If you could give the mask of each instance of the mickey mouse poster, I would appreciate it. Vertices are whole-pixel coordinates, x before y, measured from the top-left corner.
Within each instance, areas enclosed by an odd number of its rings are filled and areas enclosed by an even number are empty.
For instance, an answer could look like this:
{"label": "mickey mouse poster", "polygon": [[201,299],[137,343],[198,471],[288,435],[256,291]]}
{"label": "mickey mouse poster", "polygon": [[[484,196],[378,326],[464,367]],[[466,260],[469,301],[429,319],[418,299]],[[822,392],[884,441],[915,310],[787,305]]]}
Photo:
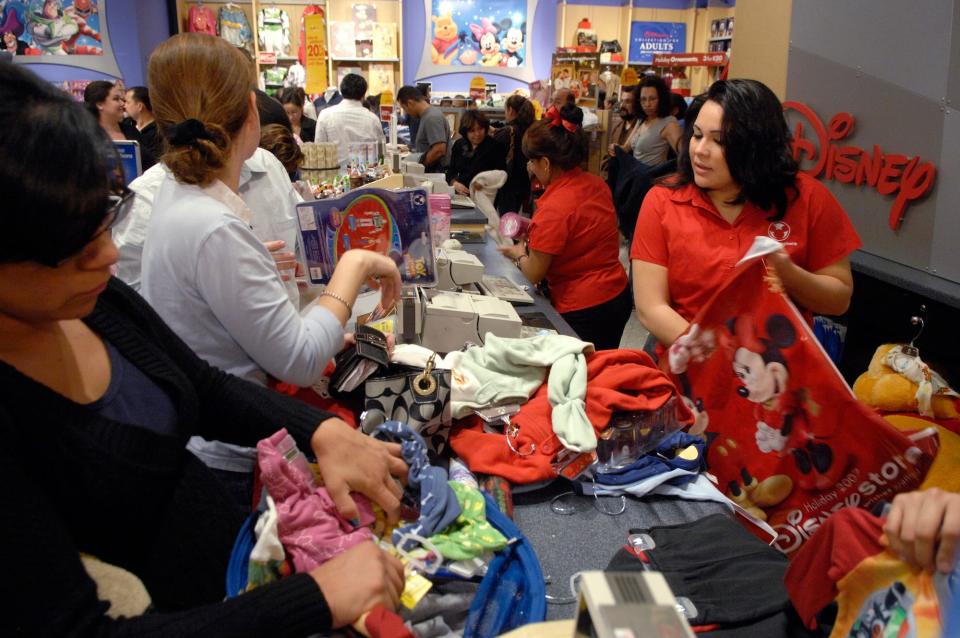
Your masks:
{"label": "mickey mouse poster", "polygon": [[816,339],[810,326],[785,294],[769,290],[761,252],[735,269],[727,283],[719,289],[661,361],[664,368],[670,372],[696,419],[690,431],[707,437],[707,469],[717,477],[721,490],[755,519],[768,523],[778,535],[775,545],[787,553],[796,550],[828,516],[844,507],[869,507],[920,484],[937,450],[936,433],[924,432],[910,439],[856,399]]}

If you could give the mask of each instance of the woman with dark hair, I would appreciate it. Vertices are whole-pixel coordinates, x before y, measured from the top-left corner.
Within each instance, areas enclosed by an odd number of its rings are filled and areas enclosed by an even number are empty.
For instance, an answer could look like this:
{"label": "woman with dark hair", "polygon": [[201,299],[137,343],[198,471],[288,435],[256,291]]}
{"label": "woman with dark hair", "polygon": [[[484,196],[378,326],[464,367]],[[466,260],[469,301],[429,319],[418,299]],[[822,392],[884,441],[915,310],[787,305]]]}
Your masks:
{"label": "woman with dark hair", "polygon": [[468,109],[462,116],[459,128],[460,137],[453,145],[450,161],[446,174],[447,182],[451,184],[457,193],[470,196],[470,183],[477,174],[491,170],[504,170],[503,150],[488,134],[490,123],[486,116],[476,109]]}
{"label": "woman with dark hair", "polygon": [[316,128],[316,120],[306,117],[303,112],[306,99],[305,91],[299,87],[286,87],[280,92],[278,99],[289,117],[293,130],[294,135],[299,139],[301,143],[314,141]]}
{"label": "woman with dark hair", "polygon": [[498,191],[495,203],[498,212],[502,214],[509,212],[521,212],[529,209],[529,201],[531,188],[529,174],[526,167],[527,159],[523,153],[522,142],[524,135],[535,120],[535,114],[532,102],[522,95],[514,94],[505,101],[505,115],[506,125],[495,132],[494,138],[506,152],[506,168],[508,176],[506,183]]}
{"label": "woman with dark hair", "polygon": [[[112,140],[133,140],[141,144],[141,163],[143,172],[156,163],[155,155],[143,144],[139,131],[129,120],[125,120],[125,110],[126,102],[121,84],[100,80],[89,82],[84,91],[84,103],[90,113],[96,117],[100,126]],[[128,175],[128,179],[136,178]]]}
{"label": "woman with dark hair", "polygon": [[669,90],[663,80],[656,76],[644,76],[641,80],[637,94],[642,118],[634,133],[623,146],[627,150],[632,152],[637,160],[651,167],[659,165],[667,160],[670,150],[676,151],[681,135],[681,131],[676,118],[671,115],[672,103]]}
{"label": "woman with dark hair", "polygon": [[523,139],[523,152],[528,158],[528,170],[547,188],[538,201],[526,242],[503,248],[499,251],[513,261],[528,280],[535,284],[547,278],[552,303],[581,339],[592,342],[598,350],[618,348],[631,308],[631,300],[625,271],[619,260],[619,236],[615,211],[610,190],[599,176],[584,172],[580,167],[588,149],[581,128],[583,113],[577,106],[564,105],[562,109],[548,108],[544,118],[530,126]]}
{"label": "woman with dark hair", "polygon": [[819,181],[799,171],[791,151],[791,138],[779,100],[768,87],[754,80],[730,80],[713,83],[701,107],[695,102],[687,113],[688,126],[678,160],[678,173],[646,194],[637,222],[631,252],[635,301],[639,320],[662,345],[669,346],[687,329],[690,321],[723,283],[757,236],[769,236],[781,242],[784,248],[766,258],[788,294],[808,313],[841,314],[847,309],[853,290],[848,255],[860,246],[860,239],[839,203]]}
{"label": "woman with dark hair", "polygon": [[[7,494],[0,520],[0,542],[18,549],[6,556],[6,567],[27,576],[3,588],[4,612],[0,617],[0,635],[44,636],[187,635],[224,636],[267,635],[306,636],[350,623],[377,604],[395,608],[402,588],[403,566],[370,542],[357,545],[310,572],[295,574],[224,602],[224,578],[232,546],[245,516],[213,474],[185,449],[186,440],[195,433],[251,446],[284,425],[302,449],[315,452],[327,487],[341,511],[350,511],[350,490],[368,494],[396,518],[398,503],[391,473],[406,475],[398,447],[379,443],[326,413],[226,374],[198,358],[137,294],[109,274],[118,257],[109,232],[131,201],[113,172],[117,154],[107,136],[73,99],[18,65],[0,65],[0,186],[7,197],[0,215],[0,407],[0,460]],[[149,613],[119,617],[83,566],[89,555],[126,570],[142,581],[152,603]]]}

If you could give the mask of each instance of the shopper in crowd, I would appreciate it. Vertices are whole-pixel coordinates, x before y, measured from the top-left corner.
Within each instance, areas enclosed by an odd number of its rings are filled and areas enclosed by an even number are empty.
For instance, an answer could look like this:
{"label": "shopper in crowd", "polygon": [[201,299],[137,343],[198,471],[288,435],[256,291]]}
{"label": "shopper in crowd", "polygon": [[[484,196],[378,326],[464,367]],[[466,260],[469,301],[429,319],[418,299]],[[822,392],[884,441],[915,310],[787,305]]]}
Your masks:
{"label": "shopper in crowd", "polygon": [[505,170],[504,150],[489,134],[490,122],[484,114],[475,109],[468,109],[462,116],[459,129],[460,137],[453,145],[450,161],[446,174],[447,180],[457,193],[470,196],[470,185],[473,177],[482,172],[493,170]]}
{"label": "shopper in crowd", "polygon": [[611,143],[608,149],[608,154],[614,157],[614,146],[624,147],[638,129],[640,122],[637,111],[637,87],[626,87],[621,91],[618,109],[619,120],[611,130],[610,139]]}
{"label": "shopper in crowd", "polygon": [[506,99],[504,106],[506,125],[495,132],[494,138],[506,152],[505,160],[508,179],[498,192],[495,203],[498,213],[529,211],[530,179],[527,169],[527,159],[522,150],[523,136],[535,120],[535,113],[532,103],[523,95],[515,94]]}
{"label": "shopper in crowd", "polygon": [[675,117],[671,115],[672,103],[669,90],[663,80],[656,76],[647,75],[642,78],[639,87],[638,97],[640,105],[640,122],[634,135],[624,144],[624,148],[633,152],[636,159],[650,167],[654,167],[666,161],[671,150],[676,151],[681,137],[681,130]]}
{"label": "shopper in crowd", "polygon": [[640,321],[661,344],[670,346],[726,279],[757,236],[782,237],[783,250],[766,257],[787,292],[805,311],[834,315],[845,313],[853,290],[848,255],[860,246],[860,239],[839,203],[820,182],[799,171],[791,151],[791,138],[779,100],[768,87],[752,79],[714,82],[698,112],[692,104],[687,117],[689,123],[680,149],[677,174],[651,189],[644,199],[636,225],[631,252],[635,304]]}
{"label": "shopper in crowd", "polygon": [[429,102],[415,86],[402,86],[397,95],[397,102],[407,115],[418,118],[419,122],[415,139],[411,139],[415,155],[410,159],[417,161],[424,166],[426,172],[430,173],[443,172],[447,164],[447,153],[451,135],[450,125],[440,110],[431,106]]}
{"label": "shopper in crowd", "polygon": [[[120,141],[125,140],[141,141],[139,132],[131,120],[125,120],[125,99],[123,89],[119,82],[115,84],[107,81],[97,80],[89,83],[84,89],[84,101],[87,108],[97,119],[99,124],[112,140]],[[144,171],[156,162],[154,155],[141,144],[141,166]]]}
{"label": "shopper in crowd", "polygon": [[[325,413],[227,374],[200,360],[133,291],[109,275],[117,256],[108,231],[130,203],[113,171],[116,153],[108,137],[73,99],[17,64],[0,65],[0,186],[7,195],[0,221],[0,427],[5,443],[0,450],[6,500],[0,519],[0,542],[10,549],[4,565],[19,578],[5,578],[0,634],[7,636],[177,635],[232,636],[266,635],[307,636],[350,623],[377,604],[395,608],[403,585],[403,566],[372,543],[362,543],[308,573],[299,573],[224,602],[224,576],[233,544],[246,513],[234,505],[216,478],[184,449],[186,438],[195,433],[249,445],[286,426],[303,450],[315,453],[327,488],[347,520],[358,516],[350,491],[366,494],[397,519],[400,491],[393,476],[407,475],[398,447],[377,442]],[[138,617],[112,618],[80,556],[93,556],[128,571],[142,581],[152,602],[151,612]]]}
{"label": "shopper in crowd", "polygon": [[290,178],[291,182],[296,181],[300,166],[305,158],[291,131],[278,124],[269,124],[261,127],[260,148],[269,152],[280,161]]}
{"label": "shopper in crowd", "polygon": [[565,105],[563,109],[549,108],[544,118],[531,126],[523,138],[523,152],[528,158],[529,171],[547,188],[538,201],[526,242],[500,249],[501,253],[510,258],[528,279],[535,284],[547,278],[551,302],[580,338],[593,343],[597,349],[617,348],[631,311],[631,299],[625,271],[619,260],[619,234],[610,190],[600,177],[585,172],[579,167],[586,154],[586,144],[580,127],[582,112],[575,106]]}
{"label": "shopper in crowd", "polygon": [[161,142],[153,114],[148,88],[140,85],[127,89],[125,96],[125,112],[135,122],[140,138],[141,145],[156,159],[160,158],[162,154]]}
{"label": "shopper in crowd", "polygon": [[257,107],[261,127],[271,124],[278,124],[289,130],[292,135],[293,129],[290,120],[284,108],[276,98],[259,89],[254,89],[256,95]]}
{"label": "shopper in crowd", "polygon": [[[324,292],[300,314],[290,301],[270,252],[250,226],[253,216],[250,208],[238,194],[244,169],[260,143],[260,129],[254,94],[250,88],[255,72],[235,48],[216,36],[190,33],[174,36],[154,50],[147,69],[157,123],[165,133],[169,147],[163,161],[172,174],[165,177],[155,197],[143,252],[142,293],[176,334],[212,365],[264,386],[269,378],[302,387],[312,386],[344,342],[343,326],[349,319],[359,288],[365,282],[380,286],[384,307],[391,307],[399,296],[400,275],[392,259],[367,249],[345,252]],[[253,463],[236,449],[231,456],[194,447],[205,461],[223,471],[223,477],[243,487]],[[289,178],[281,165],[278,179],[290,188]],[[283,213],[294,212],[288,204]]]}
{"label": "shopper in crowd", "polygon": [[309,142],[314,140],[316,132],[316,121],[304,115],[304,106],[306,99],[305,91],[299,87],[286,87],[280,92],[278,99],[286,112],[291,123],[294,134],[300,142]]}
{"label": "shopper in crowd", "polygon": [[332,142],[338,144],[338,160],[342,166],[349,158],[350,145],[357,143],[384,142],[385,137],[379,117],[363,106],[368,86],[366,80],[362,75],[350,73],[345,75],[340,84],[340,93],[344,99],[339,103],[323,110],[318,117],[317,130],[315,141],[320,142]]}
{"label": "shopper in crowd", "polygon": [[684,128],[686,115],[688,109],[688,105],[685,98],[681,95],[672,91],[670,94],[671,102],[671,109],[670,114],[677,119],[681,132]]}

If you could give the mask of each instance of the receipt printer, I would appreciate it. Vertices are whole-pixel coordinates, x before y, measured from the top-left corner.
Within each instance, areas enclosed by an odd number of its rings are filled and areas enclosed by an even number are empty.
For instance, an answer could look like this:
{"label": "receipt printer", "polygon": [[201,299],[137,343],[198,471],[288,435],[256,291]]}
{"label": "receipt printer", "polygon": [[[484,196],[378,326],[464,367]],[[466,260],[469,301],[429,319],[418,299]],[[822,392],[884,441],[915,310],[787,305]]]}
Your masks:
{"label": "receipt printer", "polygon": [[667,636],[679,638],[695,638],[684,613],[682,606],[673,595],[662,573],[649,571],[613,572],[588,571],[581,573],[579,602],[575,623],[574,638],[611,638],[655,636]]}
{"label": "receipt printer", "polygon": [[445,249],[438,249],[436,261],[437,271],[437,290],[458,291],[464,286],[470,284],[476,284],[481,281],[484,273],[484,265],[477,257],[463,250]]}
{"label": "receipt printer", "polygon": [[489,332],[502,337],[520,337],[521,320],[513,306],[508,302],[492,297],[415,287],[404,290],[398,305],[397,322],[397,334],[403,342],[417,342],[434,351],[444,353],[459,350],[467,343],[482,344],[485,335]]}

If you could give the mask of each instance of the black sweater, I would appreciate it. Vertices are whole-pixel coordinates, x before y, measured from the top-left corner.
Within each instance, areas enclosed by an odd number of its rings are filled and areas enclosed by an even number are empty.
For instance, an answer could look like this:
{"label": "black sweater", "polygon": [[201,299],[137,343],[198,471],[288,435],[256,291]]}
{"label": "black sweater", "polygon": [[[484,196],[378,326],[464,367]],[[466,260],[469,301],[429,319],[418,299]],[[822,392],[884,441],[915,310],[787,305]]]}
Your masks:
{"label": "black sweater", "polygon": [[[4,575],[0,585],[0,636],[306,636],[329,628],[332,620],[325,599],[309,574],[298,574],[222,603],[228,556],[244,516],[212,474],[184,448],[190,435],[249,446],[285,426],[303,450],[309,450],[309,439],[316,426],[331,415],[212,368],[194,354],[133,291],[114,278],[85,322],[170,395],[178,414],[177,436],[163,436],[142,428],[114,422],[58,394],[0,361],[0,461],[5,499],[0,512],[0,543],[4,548]],[[145,583],[156,611],[134,619],[112,620],[104,615],[107,604],[98,601],[96,587],[80,563],[80,551],[131,571]]]}
{"label": "black sweater", "polygon": [[491,170],[505,170],[504,150],[492,137],[487,137],[480,143],[476,149],[472,149],[471,144],[467,138],[461,137],[454,143],[446,176],[447,182],[451,184],[455,180],[468,187],[473,178],[479,173]]}

